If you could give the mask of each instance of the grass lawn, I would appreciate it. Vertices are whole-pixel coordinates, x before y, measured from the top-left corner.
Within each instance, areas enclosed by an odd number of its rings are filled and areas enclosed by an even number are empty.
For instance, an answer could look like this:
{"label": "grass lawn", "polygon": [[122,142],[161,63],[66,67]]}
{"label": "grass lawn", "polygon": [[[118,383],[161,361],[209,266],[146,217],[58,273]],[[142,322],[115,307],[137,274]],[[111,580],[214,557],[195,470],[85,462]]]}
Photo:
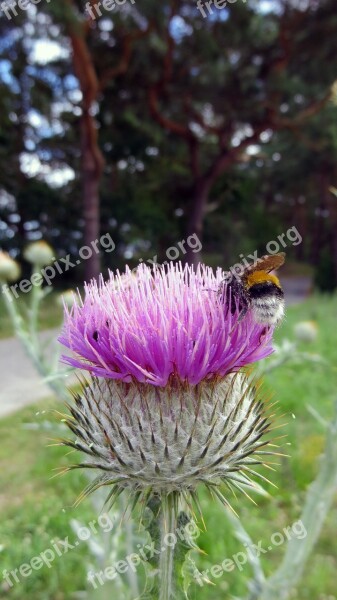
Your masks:
{"label": "grass lawn", "polygon": [[[72,506],[74,501],[87,482],[79,471],[74,471],[62,477],[49,478],[56,467],[64,466],[77,459],[66,455],[66,448],[47,447],[51,432],[28,429],[22,425],[53,418],[47,411],[56,404],[49,400],[0,421],[0,505],[2,518],[0,524],[0,598],[20,600],[68,600],[87,597],[74,593],[86,589],[85,570],[89,555],[86,545],[82,544],[56,561],[50,569],[42,568],[9,589],[2,580],[2,569],[13,570],[50,546],[52,540],[75,537],[69,523],[70,518],[76,518],[86,523],[98,517],[88,498],[77,509]],[[275,472],[264,473],[278,486],[277,490],[269,486],[270,498],[254,497],[258,505],[254,505],[245,497],[230,499],[255,544],[261,541],[264,548],[269,547],[271,535],[299,520],[306,488],[317,472],[318,459],[324,444],[324,429],[307,410],[307,404],[311,404],[328,420],[332,414],[333,404],[336,400],[337,352],[336,336],[337,308],[336,298],[313,297],[302,305],[290,308],[285,322],[277,333],[277,340],[293,337],[292,330],[295,323],[301,320],[315,320],[318,325],[318,339],[310,345],[302,343],[299,347],[304,351],[319,354],[327,360],[327,365],[307,363],[295,364],[290,361],[267,376],[266,386],[279,402],[280,411],[286,414],[286,424],[280,432],[288,434],[290,458],[284,458]],[[336,596],[337,543],[336,538],[337,500],[329,515],[314,553],[309,559],[302,583],[292,597],[295,600],[333,600]],[[230,525],[220,504],[203,494],[202,501],[207,532],[200,535],[199,543],[206,554],[197,556],[198,568],[204,570],[243,550],[242,544],[234,539]],[[250,566],[245,566],[241,574],[236,570],[213,580],[216,586],[205,586],[190,595],[198,600],[230,599],[246,592],[245,584],[250,577]],[[281,545],[264,554],[263,561],[266,573],[270,574],[279,563],[285,548]],[[103,597],[120,599],[118,592]],[[94,598],[91,591],[87,598]]]}

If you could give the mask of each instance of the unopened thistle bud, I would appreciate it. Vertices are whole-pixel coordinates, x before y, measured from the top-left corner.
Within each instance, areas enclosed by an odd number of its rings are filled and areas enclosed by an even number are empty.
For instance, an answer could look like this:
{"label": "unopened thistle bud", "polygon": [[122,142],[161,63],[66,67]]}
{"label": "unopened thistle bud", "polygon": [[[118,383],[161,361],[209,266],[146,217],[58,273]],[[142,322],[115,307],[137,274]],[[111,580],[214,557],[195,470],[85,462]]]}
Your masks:
{"label": "unopened thistle bud", "polygon": [[297,339],[302,342],[309,343],[314,342],[317,338],[318,333],[318,329],[317,324],[313,321],[301,321],[294,326],[294,332]]}
{"label": "unopened thistle bud", "polygon": [[73,290],[72,289],[68,289],[61,294],[57,297],[57,304],[60,306],[66,306],[70,308],[78,301],[78,297],[77,293]]}
{"label": "unopened thistle bud", "polygon": [[7,252],[0,251],[0,281],[5,282],[9,282],[16,281],[20,276],[21,270],[19,264],[13,259],[11,257]]}
{"label": "unopened thistle bud", "polygon": [[53,250],[49,244],[43,240],[31,243],[27,246],[24,252],[24,258],[30,263],[35,266],[39,267],[43,267],[48,265],[52,263],[55,258]]}

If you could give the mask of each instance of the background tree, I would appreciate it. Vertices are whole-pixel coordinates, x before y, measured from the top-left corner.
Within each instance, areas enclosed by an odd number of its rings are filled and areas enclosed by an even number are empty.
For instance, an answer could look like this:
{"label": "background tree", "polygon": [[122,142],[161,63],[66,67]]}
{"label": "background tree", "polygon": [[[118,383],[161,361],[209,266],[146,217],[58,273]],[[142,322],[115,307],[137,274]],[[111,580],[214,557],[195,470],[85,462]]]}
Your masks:
{"label": "background tree", "polygon": [[[204,18],[193,1],[178,2],[164,0],[161,12],[154,1],[148,0],[141,8],[130,5],[112,13],[107,11],[93,20],[85,9],[85,1],[65,0],[21,13],[10,22],[1,17],[0,70],[3,110],[0,123],[4,144],[12,152],[0,154],[3,203],[2,245],[18,253],[22,243],[40,235],[47,236],[59,252],[76,252],[83,243],[88,244],[102,232],[113,235],[118,250],[108,257],[112,267],[158,255],[158,260],[165,258],[165,249],[195,231],[204,237],[204,257],[209,263],[229,262],[253,246],[261,247],[295,218],[306,230],[305,243],[295,250],[297,258],[320,264],[324,247],[337,271],[333,237],[334,220],[321,215],[335,212],[334,197],[328,190],[335,181],[334,106],[330,103],[331,85],[335,78],[336,20],[331,0],[300,7],[291,2],[276,2],[263,14],[258,2],[237,3]],[[44,57],[36,50],[41,42],[53,45],[54,55]],[[91,265],[85,261],[87,279],[98,272],[97,255]]]}
{"label": "background tree", "polygon": [[[186,214],[188,235],[195,232],[202,238],[203,223],[211,193],[216,180],[246,158],[244,150],[281,130],[293,132],[295,144],[310,118],[325,107],[331,96],[331,86],[336,76],[335,69],[329,68],[320,73],[317,67],[320,60],[327,64],[337,48],[322,42],[321,31],[327,31],[335,37],[337,25],[332,3],[309,4],[303,9],[286,2],[275,3],[273,10],[268,16],[268,24],[257,3],[240,4],[218,11],[214,8],[208,18],[200,21],[200,15],[190,2],[166,2],[165,10],[155,18],[147,2],[148,18],[154,18],[155,26],[153,34],[139,58],[143,63],[137,68],[146,78],[146,97],[150,115],[166,134],[184,142],[186,148],[185,161],[188,171]],[[146,69],[144,60],[154,63],[152,69]],[[193,253],[187,258],[193,261]]]}

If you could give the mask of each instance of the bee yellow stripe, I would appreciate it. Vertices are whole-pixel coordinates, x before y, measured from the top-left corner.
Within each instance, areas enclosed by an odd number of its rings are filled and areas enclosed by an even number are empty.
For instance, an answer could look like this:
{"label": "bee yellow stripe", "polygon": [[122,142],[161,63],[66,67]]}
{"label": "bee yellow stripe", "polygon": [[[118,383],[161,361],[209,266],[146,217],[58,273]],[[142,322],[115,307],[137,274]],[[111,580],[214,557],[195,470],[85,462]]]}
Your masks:
{"label": "bee yellow stripe", "polygon": [[266,282],[271,282],[280,287],[280,283],[278,278],[274,275],[269,274],[265,271],[261,270],[262,271],[255,271],[251,273],[247,276],[246,283],[247,288],[249,288],[254,285]]}

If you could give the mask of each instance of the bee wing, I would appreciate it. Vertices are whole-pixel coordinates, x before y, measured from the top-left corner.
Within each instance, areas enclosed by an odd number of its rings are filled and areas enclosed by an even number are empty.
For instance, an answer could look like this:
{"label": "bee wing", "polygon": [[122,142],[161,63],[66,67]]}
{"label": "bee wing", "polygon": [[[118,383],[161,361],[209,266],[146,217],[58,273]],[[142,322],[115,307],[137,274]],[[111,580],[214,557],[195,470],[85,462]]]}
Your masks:
{"label": "bee wing", "polygon": [[265,255],[257,260],[255,263],[247,268],[246,273],[247,274],[251,273],[258,270],[262,270],[268,272],[275,270],[279,268],[284,264],[286,255],[284,252],[273,255]]}

